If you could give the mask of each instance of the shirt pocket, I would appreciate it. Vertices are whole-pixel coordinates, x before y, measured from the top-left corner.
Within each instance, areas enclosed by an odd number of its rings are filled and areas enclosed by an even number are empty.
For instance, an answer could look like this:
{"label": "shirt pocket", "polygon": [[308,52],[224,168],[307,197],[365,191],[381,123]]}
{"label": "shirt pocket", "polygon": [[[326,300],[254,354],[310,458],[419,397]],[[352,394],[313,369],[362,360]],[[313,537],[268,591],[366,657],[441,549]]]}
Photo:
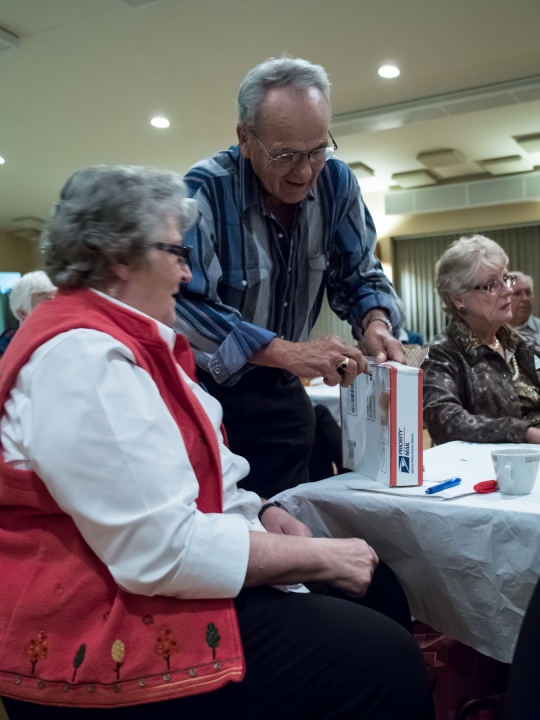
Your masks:
{"label": "shirt pocket", "polygon": [[268,278],[269,273],[267,269],[258,267],[231,266],[222,268],[222,275],[220,284],[239,290],[244,291],[249,289],[263,280]]}
{"label": "shirt pocket", "polygon": [[329,263],[328,262],[327,253],[320,253],[320,254],[313,256],[308,259],[310,271],[314,271],[315,272],[320,271],[325,272],[327,269]]}

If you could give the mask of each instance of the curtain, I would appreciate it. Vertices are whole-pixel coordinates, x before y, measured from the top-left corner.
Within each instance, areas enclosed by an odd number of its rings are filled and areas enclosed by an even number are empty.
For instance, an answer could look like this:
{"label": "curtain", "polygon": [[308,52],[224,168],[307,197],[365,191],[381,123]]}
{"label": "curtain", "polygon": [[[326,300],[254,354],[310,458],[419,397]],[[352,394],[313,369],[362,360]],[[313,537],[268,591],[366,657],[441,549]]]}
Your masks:
{"label": "curtain", "polygon": [[336,335],[345,341],[356,346],[356,342],[352,335],[352,328],[348,322],[340,320],[331,309],[329,305],[325,294],[321,308],[321,311],[316,323],[314,326],[310,335],[310,339],[316,339],[331,335]]}
{"label": "curtain", "polygon": [[434,268],[436,262],[453,241],[463,236],[478,233],[485,235],[499,244],[509,256],[509,271],[519,270],[533,277],[536,294],[533,313],[538,316],[540,305],[540,224],[496,229],[474,230],[446,235],[393,238],[394,281],[398,295],[402,298],[406,316],[406,328],[421,333],[425,342],[429,342],[444,329],[447,319],[441,308],[441,303],[435,289]]}

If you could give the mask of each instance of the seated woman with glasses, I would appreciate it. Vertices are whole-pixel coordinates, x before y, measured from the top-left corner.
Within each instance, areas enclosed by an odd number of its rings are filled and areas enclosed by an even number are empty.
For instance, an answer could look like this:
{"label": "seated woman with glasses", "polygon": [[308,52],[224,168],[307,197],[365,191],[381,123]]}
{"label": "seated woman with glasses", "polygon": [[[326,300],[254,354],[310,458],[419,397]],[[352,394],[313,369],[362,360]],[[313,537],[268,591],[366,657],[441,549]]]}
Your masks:
{"label": "seated woman with glasses", "polygon": [[[362,539],[313,538],[307,527],[271,502],[262,507],[260,496],[237,487],[250,470],[247,461],[227,448],[222,431],[222,406],[196,383],[193,354],[185,337],[172,331],[178,285],[192,277],[181,235],[196,218],[196,202],[186,199],[186,186],[175,173],[123,167],[82,170],[69,178],[43,235],[45,270],[60,292],[23,322],[0,365],[0,578],[0,689],[10,720],[118,720],[219,718],[223,720],[327,720],[433,720],[432,702],[422,656],[411,635],[409,606],[397,579]],[[310,593],[299,582],[324,582],[324,592]]]}
{"label": "seated woman with glasses", "polygon": [[433,341],[424,364],[424,422],[434,442],[438,444],[456,440],[480,443],[515,442],[540,443],[540,345],[516,332],[508,324],[512,318],[511,296],[515,277],[507,274],[508,257],[497,243],[478,234],[455,241],[436,264],[436,285],[445,311],[451,318],[444,332]]}

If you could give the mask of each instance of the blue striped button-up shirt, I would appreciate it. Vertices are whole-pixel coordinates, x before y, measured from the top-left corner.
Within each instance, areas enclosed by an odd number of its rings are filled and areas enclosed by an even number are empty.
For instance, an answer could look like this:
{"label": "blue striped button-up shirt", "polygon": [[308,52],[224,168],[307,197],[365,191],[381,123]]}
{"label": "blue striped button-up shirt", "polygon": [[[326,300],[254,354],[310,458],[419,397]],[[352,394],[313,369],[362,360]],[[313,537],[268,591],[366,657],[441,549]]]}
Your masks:
{"label": "blue striped button-up shirt", "polygon": [[320,311],[325,288],[331,308],[342,319],[350,322],[357,336],[361,336],[361,322],[366,313],[375,307],[388,309],[393,327],[399,326],[399,315],[393,289],[374,254],[376,235],[373,220],[363,202],[357,181],[348,166],[340,160],[332,159],[326,163],[314,188],[298,207],[292,230],[288,233],[266,209],[260,183],[249,161],[243,158],[237,145],[202,161],[191,169],[185,178],[190,194],[198,202],[199,216],[196,226],[184,236],[184,245],[192,247],[191,259],[193,278],[177,298],[175,330],[186,335],[195,350],[199,366],[210,372],[217,382],[232,385],[251,367],[249,360],[277,336],[294,342],[307,340]]}

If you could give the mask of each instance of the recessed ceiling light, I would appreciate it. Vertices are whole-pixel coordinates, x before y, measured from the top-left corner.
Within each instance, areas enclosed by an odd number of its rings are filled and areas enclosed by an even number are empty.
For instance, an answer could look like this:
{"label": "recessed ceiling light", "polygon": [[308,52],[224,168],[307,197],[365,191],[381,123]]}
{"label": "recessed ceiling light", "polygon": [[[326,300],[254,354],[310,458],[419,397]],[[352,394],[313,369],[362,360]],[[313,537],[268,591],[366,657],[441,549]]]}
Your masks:
{"label": "recessed ceiling light", "polygon": [[0,157],[0,164],[4,164],[5,163],[5,159],[2,157]]}
{"label": "recessed ceiling light", "polygon": [[389,79],[398,77],[400,74],[400,70],[395,66],[390,65],[386,65],[379,68],[378,73],[381,77]]}
{"label": "recessed ceiling light", "polygon": [[163,129],[167,128],[171,125],[170,124],[169,120],[163,117],[156,117],[152,118],[151,123],[154,127]]}

